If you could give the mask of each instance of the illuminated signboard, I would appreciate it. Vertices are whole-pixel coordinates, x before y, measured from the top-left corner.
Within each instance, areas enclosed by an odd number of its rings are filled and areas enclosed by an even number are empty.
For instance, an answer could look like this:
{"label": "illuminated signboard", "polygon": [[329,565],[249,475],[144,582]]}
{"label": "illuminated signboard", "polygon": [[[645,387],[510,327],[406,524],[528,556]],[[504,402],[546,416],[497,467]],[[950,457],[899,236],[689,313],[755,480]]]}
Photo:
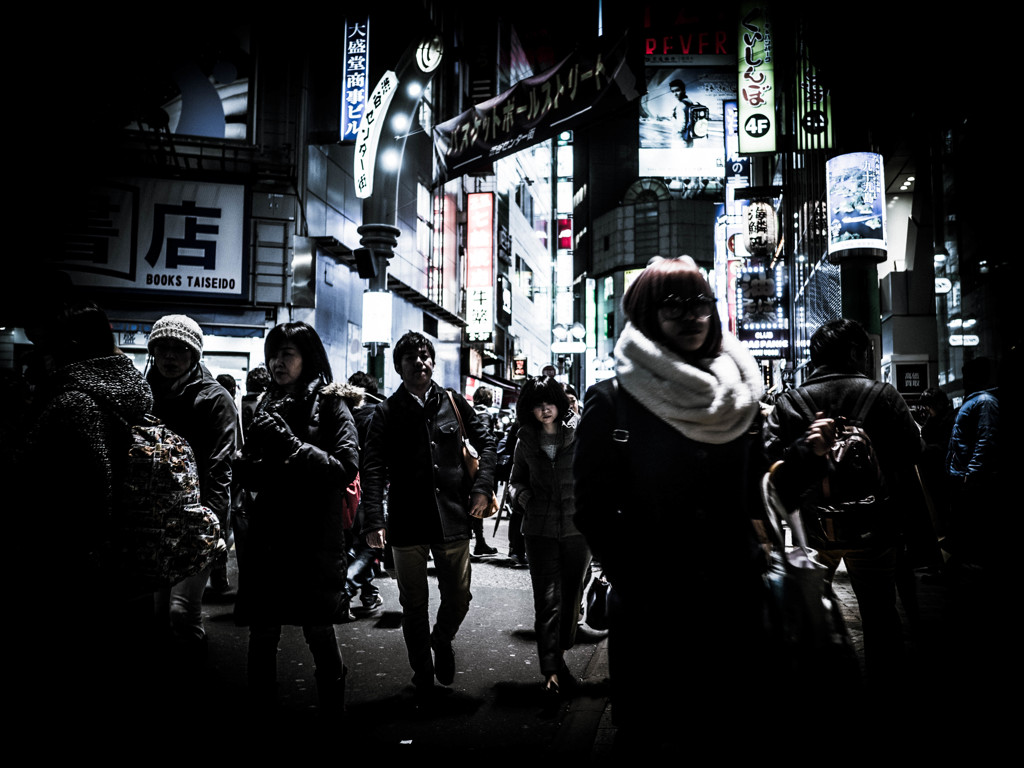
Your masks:
{"label": "illuminated signboard", "polygon": [[776,120],[775,116],[773,47],[771,27],[767,13],[767,3],[749,2],[742,6],[737,50],[738,70],[739,119],[740,128],[739,139],[740,152],[744,154],[769,153],[776,151]]}
{"label": "illuminated signboard", "polygon": [[784,298],[785,276],[784,266],[780,261],[773,270],[760,266],[736,262],[735,290],[736,294],[737,337],[744,343],[755,358],[785,358],[789,349],[788,330],[789,326]]}
{"label": "illuminated signboard", "polygon": [[640,175],[667,178],[704,178],[723,179],[726,175],[725,103],[736,99],[735,80],[729,67],[647,66],[647,92],[641,99],[639,166]]}
{"label": "illuminated signboard", "polygon": [[731,214],[736,213],[736,204],[734,190],[750,186],[750,158],[740,156],[738,138],[738,106],[736,100],[728,100],[723,103],[724,112],[725,168],[726,191],[725,200],[727,211]]}
{"label": "illuminated signboard", "polygon": [[466,333],[468,341],[487,342],[492,340],[494,321],[493,249],[494,243],[493,217],[494,209],[494,193],[470,193],[467,197],[467,230],[466,269],[467,307],[467,324]]}
{"label": "illuminated signboard", "polygon": [[831,99],[829,91],[824,86],[805,49],[800,59],[796,98],[797,104],[797,120],[795,126],[798,150],[827,149],[833,147],[833,126],[831,112]]}
{"label": "illuminated signboard", "polygon": [[876,261],[885,261],[887,251],[884,188],[884,169],[881,154],[862,152],[837,156],[826,162],[826,182],[828,213],[828,250],[830,261],[837,262],[848,256],[866,256]]}
{"label": "illuminated signboard", "polygon": [[356,196],[362,200],[371,196],[373,187],[373,178],[378,144],[389,106],[395,94],[397,86],[397,77],[394,71],[387,71],[378,83],[371,96],[367,107],[359,126],[354,155],[354,169]]}
{"label": "illuminated signboard", "polygon": [[368,53],[369,32],[369,18],[346,22],[341,116],[340,141],[353,141],[357,139],[359,126],[365,111],[367,100],[369,57]]}
{"label": "illuminated signboard", "polygon": [[154,179],[135,179],[96,186],[91,192],[92,211],[67,237],[67,250],[53,260],[72,276],[73,284],[106,289],[122,289],[137,293],[198,296],[214,298],[241,298],[247,294],[245,191],[244,186]]}

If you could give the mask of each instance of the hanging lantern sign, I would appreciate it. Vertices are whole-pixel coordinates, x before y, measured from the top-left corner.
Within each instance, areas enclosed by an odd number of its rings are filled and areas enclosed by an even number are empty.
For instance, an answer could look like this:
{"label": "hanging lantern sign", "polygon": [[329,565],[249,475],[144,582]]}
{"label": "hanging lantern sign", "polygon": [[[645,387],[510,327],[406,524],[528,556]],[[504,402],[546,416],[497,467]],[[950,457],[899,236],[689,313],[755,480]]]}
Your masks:
{"label": "hanging lantern sign", "polygon": [[880,263],[887,259],[883,158],[880,154],[863,152],[840,155],[826,162],[826,176],[828,215],[828,258],[834,264],[854,259],[863,259]]}
{"label": "hanging lantern sign", "polygon": [[752,200],[746,210],[747,234],[747,249],[753,257],[767,257],[773,253],[778,242],[777,227],[777,219],[773,205],[770,201],[762,200]]}

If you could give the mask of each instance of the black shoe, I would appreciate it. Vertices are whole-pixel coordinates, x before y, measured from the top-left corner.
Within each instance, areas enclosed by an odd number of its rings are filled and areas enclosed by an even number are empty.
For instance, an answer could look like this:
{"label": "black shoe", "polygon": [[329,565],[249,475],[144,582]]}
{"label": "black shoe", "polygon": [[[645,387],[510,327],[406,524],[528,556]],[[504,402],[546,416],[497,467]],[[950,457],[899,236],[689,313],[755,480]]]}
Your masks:
{"label": "black shoe", "polygon": [[439,640],[433,632],[431,638],[431,646],[434,652],[434,672],[437,679],[442,685],[447,686],[451,685],[454,679],[455,671],[455,661],[454,652],[451,643]]}
{"label": "black shoe", "polygon": [[522,568],[528,567],[528,561],[525,554],[519,554],[515,553],[510,556],[513,562],[513,567]]}
{"label": "black shoe", "polygon": [[495,555],[498,551],[497,549],[486,544],[486,542],[482,540],[477,540],[472,554],[478,557],[491,556]]}
{"label": "black shoe", "polygon": [[358,616],[368,616],[376,613],[383,607],[383,601],[380,595],[375,595],[373,599],[368,602],[364,602],[362,605],[352,609],[352,612]]}

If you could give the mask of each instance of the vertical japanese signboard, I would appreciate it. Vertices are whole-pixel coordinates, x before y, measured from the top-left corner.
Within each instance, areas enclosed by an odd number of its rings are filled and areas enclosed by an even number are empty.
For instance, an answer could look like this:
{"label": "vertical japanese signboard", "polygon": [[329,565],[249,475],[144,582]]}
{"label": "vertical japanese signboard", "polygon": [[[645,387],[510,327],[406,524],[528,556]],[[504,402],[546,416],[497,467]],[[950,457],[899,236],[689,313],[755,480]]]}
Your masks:
{"label": "vertical japanese signboard", "polygon": [[245,190],[244,186],[149,179],[137,179],[96,186],[92,191],[90,209],[69,234],[64,251],[54,259],[77,285],[166,294],[242,299],[247,295],[245,219]]}
{"label": "vertical japanese signboard", "polygon": [[345,31],[345,41],[340,133],[340,141],[353,141],[357,139],[359,126],[365,111],[367,100],[367,78],[369,69],[369,17],[359,20],[346,22]]}
{"label": "vertical japanese signboard", "polygon": [[493,250],[493,216],[494,202],[493,193],[469,193],[467,200],[467,246],[466,253],[467,323],[466,333],[468,341],[487,342],[492,340],[494,321]]}
{"label": "vertical japanese signboard", "polygon": [[742,154],[771,153],[776,151],[776,132],[774,71],[772,34],[767,12],[767,3],[747,2],[741,8],[738,47],[739,134],[739,149]]}
{"label": "vertical japanese signboard", "polygon": [[354,171],[356,196],[361,199],[366,199],[372,194],[374,173],[378,146],[384,121],[397,87],[397,77],[395,72],[387,71],[378,83],[370,98],[358,129],[354,155]]}
{"label": "vertical japanese signboard", "polygon": [[800,57],[797,86],[797,119],[796,126],[797,150],[830,149],[833,145],[833,135],[830,93],[823,83],[805,47]]}

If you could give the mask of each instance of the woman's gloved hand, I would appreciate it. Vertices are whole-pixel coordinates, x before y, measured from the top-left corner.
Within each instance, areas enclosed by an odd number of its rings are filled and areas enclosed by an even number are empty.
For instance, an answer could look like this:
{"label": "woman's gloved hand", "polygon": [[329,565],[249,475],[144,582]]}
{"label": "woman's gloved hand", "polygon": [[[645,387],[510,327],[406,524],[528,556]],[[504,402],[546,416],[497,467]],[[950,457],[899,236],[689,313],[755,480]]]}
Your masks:
{"label": "woman's gloved hand", "polygon": [[250,426],[250,436],[256,440],[262,448],[264,457],[283,459],[289,457],[300,449],[302,443],[292,432],[282,415],[265,411],[255,416]]}

